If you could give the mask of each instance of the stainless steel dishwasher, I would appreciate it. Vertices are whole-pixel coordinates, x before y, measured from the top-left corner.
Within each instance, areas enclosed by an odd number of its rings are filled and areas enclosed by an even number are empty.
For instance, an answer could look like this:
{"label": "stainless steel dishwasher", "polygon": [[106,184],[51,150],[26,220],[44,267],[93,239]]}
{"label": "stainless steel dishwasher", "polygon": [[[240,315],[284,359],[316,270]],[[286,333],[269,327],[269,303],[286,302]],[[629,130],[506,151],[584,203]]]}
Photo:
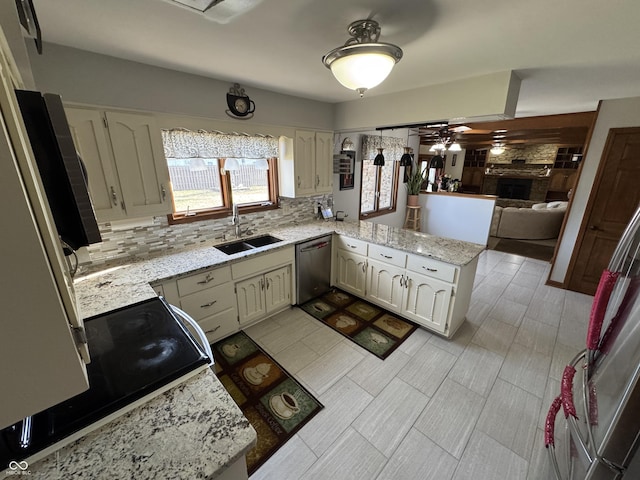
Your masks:
{"label": "stainless steel dishwasher", "polygon": [[301,304],[330,290],[331,261],[331,235],[327,235],[313,240],[302,243],[296,244],[296,263],[297,303]]}

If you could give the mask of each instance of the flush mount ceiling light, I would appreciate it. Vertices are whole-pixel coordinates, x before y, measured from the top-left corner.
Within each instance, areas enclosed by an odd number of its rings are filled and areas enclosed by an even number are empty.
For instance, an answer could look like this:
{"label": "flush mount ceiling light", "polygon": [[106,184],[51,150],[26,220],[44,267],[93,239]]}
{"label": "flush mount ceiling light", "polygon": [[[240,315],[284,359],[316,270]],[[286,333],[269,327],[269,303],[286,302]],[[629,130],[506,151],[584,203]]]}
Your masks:
{"label": "flush mount ceiling light", "polygon": [[348,31],[351,37],[343,46],[334,49],[323,56],[322,61],[325,66],[330,69],[337,80],[345,87],[357,91],[362,98],[365,91],[378,85],[389,75],[394,66],[402,57],[403,53],[400,47],[392,44],[378,42],[381,29],[377,21],[371,20],[359,20],[349,24]]}
{"label": "flush mount ceiling light", "polygon": [[[247,12],[262,2],[262,0],[164,0],[170,3],[185,7],[194,12],[203,14],[209,19],[221,24],[227,24],[236,17]],[[218,6],[215,8],[211,7]]]}
{"label": "flush mount ceiling light", "polygon": [[494,155],[499,155],[503,153],[504,153],[505,149],[503,145],[498,143],[495,143],[490,150],[490,153]]}

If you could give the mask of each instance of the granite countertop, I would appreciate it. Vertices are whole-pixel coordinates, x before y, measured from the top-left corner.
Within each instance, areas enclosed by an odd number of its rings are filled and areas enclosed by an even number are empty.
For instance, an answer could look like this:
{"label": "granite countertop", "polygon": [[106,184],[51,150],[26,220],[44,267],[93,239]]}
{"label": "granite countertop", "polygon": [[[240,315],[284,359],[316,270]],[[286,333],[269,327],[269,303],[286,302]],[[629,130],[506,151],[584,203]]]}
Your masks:
{"label": "granite countertop", "polygon": [[154,297],[156,293],[150,285],[174,279],[212,267],[218,267],[311,239],[334,232],[373,243],[428,257],[458,266],[466,265],[484,250],[484,245],[461,241],[364,221],[356,222],[332,222],[317,221],[274,230],[267,232],[283,240],[281,242],[232,255],[227,255],[214,248],[214,242],[207,242],[180,252],[128,261],[121,261],[107,266],[103,269],[77,278],[74,283],[81,317],[86,318]]}
{"label": "granite countertop", "polygon": [[[31,473],[37,478],[58,479],[102,476],[106,478],[213,478],[221,473],[255,444],[256,433],[211,370],[207,370],[30,466]],[[77,278],[74,283],[81,317],[86,318],[157,296],[150,284],[166,281],[212,267],[218,267],[328,234],[336,233],[462,266],[473,260],[485,246],[367,222],[324,222],[318,221],[267,232],[283,240],[275,244],[228,256],[213,247],[214,242],[204,243],[181,252],[119,262],[103,266],[101,270]]]}
{"label": "granite countertop", "polygon": [[256,443],[256,432],[211,370],[207,369],[175,387],[29,466],[30,478],[53,480],[75,478],[131,478],[212,479],[223,473],[225,469],[243,456]]}

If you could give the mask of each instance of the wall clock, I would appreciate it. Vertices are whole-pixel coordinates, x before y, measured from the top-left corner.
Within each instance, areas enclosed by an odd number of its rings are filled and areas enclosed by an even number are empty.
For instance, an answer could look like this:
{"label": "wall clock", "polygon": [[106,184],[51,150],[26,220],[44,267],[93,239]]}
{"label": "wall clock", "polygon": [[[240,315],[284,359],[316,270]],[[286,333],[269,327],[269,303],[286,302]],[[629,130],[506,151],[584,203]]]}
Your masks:
{"label": "wall clock", "polygon": [[239,84],[235,83],[227,94],[227,104],[229,108],[226,113],[233,118],[247,119],[252,118],[255,110],[255,104],[246,94],[244,89]]}

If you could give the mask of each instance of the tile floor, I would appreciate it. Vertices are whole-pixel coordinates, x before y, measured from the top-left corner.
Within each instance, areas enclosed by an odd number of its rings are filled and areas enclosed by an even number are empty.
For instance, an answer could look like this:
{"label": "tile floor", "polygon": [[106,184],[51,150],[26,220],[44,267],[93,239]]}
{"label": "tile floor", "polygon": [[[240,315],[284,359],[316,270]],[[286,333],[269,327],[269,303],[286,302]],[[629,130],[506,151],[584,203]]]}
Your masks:
{"label": "tile floor", "polygon": [[470,308],[465,322],[452,340],[446,340],[420,329],[383,362],[295,307],[247,329],[247,333],[277,360],[324,404],[325,408],[250,478],[254,480],[268,479],[459,480],[546,480],[552,478],[542,440],[544,419],[553,397],[557,394],[563,368],[583,346],[592,297],[544,285],[549,267],[547,263],[486,249],[480,257]]}

